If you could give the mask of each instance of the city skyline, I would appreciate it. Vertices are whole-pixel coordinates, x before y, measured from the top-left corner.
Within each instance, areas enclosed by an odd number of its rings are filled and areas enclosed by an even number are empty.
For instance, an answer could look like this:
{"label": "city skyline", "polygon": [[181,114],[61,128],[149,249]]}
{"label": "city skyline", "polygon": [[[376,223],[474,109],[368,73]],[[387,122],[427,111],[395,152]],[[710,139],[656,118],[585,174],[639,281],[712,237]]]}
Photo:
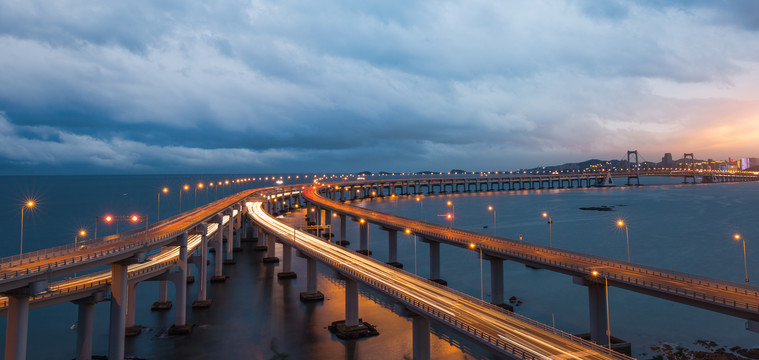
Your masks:
{"label": "city skyline", "polygon": [[484,170],[531,168],[594,159],[623,159],[627,150],[638,150],[645,160],[658,162],[664,153],[695,153],[697,159],[755,158],[759,129],[759,45],[754,40],[759,30],[759,4],[751,1],[599,2],[569,0],[561,2],[478,2],[357,4],[332,1],[318,3],[272,2],[155,5],[148,2],[113,3],[96,7],[76,3],[0,2],[0,67],[0,175],[47,174],[235,173],[356,172],[367,170],[413,171]]}

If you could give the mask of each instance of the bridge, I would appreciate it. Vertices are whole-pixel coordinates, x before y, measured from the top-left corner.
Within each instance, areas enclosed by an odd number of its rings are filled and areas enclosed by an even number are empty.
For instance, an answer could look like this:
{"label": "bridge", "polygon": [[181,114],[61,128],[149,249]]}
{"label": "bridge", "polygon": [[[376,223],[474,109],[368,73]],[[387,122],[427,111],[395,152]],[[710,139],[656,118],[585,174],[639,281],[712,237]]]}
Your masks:
{"label": "bridge", "polygon": [[[245,191],[151,225],[146,230],[129,232],[81,243],[0,259],[0,291],[5,297],[0,300],[0,311],[8,316],[5,359],[24,359],[26,354],[29,309],[67,301],[79,304],[79,326],[77,337],[77,358],[91,358],[93,306],[110,295],[109,359],[124,358],[124,338],[126,329],[134,324],[134,304],[136,284],[142,281],[161,281],[161,293],[157,306],[167,305],[167,283],[173,283],[176,291],[175,323],[171,331],[180,334],[190,330],[186,321],[187,270],[191,263],[197,266],[200,280],[198,298],[192,306],[203,307],[211,305],[206,295],[208,276],[205,265],[209,247],[215,249],[214,274],[209,281],[224,281],[221,264],[234,261],[233,250],[244,236],[267,242],[265,262],[277,262],[273,252],[277,242],[288,248],[283,254],[283,269],[289,273],[289,250],[293,248],[308,259],[308,291],[304,293],[304,301],[318,298],[315,281],[316,262],[325,263],[346,279],[346,325],[353,326],[358,317],[356,288],[358,283],[375,289],[398,303],[398,313],[414,318],[414,352],[417,358],[429,358],[429,320],[440,322],[506,357],[519,359],[556,358],[626,358],[602,347],[506,311],[445,287],[382,264],[368,257],[354,254],[323,240],[316,246],[314,237],[268,219],[257,203],[263,201],[269,213],[276,213],[286,206],[293,207],[304,200],[335,212],[341,211],[341,240],[344,236],[345,216],[363,216],[377,224],[388,215],[353,214],[342,204],[321,197],[314,190],[302,185]],[[491,259],[498,257],[535,257],[534,264],[572,274],[597,298],[598,277],[591,277],[587,272],[596,262],[545,260],[550,257],[572,255],[550,253],[545,249],[511,249],[512,253],[501,252],[499,239],[481,238],[472,241],[482,247]],[[398,180],[407,195],[412,188],[419,193],[426,183],[428,192],[433,190],[432,179],[408,179],[323,186],[318,188],[332,198],[341,198],[347,194],[357,193],[363,197],[380,196],[397,190]],[[700,294],[703,299],[712,295],[714,310],[756,320],[755,290],[726,283],[722,291],[718,286]],[[383,225],[391,232],[409,230],[425,236],[432,248],[441,242],[461,245],[460,236],[449,229],[448,237],[436,237],[434,226],[407,223],[402,226],[388,222]],[[620,287],[638,285],[631,277],[611,264],[599,274]],[[70,278],[65,277],[108,265],[111,270]],[[553,181],[522,177],[522,183],[551,185]],[[505,190],[503,181],[489,179],[489,190]],[[745,300],[727,297],[726,293],[745,290]],[[519,337],[509,327],[528,329],[527,336]],[[454,184],[470,184],[472,180],[447,179]],[[445,191],[447,186],[439,182],[438,191]],[[745,303],[746,311],[738,310],[740,303]],[[482,319],[488,318],[486,325],[478,325]],[[679,294],[667,287],[664,292]],[[497,268],[498,261],[491,260],[491,265]],[[467,313],[468,320],[460,319],[463,313]],[[724,306],[732,300],[734,306]]]}

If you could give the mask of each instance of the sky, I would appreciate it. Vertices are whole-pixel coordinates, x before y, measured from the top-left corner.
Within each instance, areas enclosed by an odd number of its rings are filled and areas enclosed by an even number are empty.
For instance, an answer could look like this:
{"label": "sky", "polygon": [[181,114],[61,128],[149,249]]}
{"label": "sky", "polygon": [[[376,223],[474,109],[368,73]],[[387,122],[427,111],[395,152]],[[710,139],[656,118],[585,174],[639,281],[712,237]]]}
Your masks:
{"label": "sky", "polygon": [[311,172],[509,170],[595,159],[623,159],[628,150],[639,150],[642,160],[660,161],[664,153],[695,153],[697,159],[759,156],[759,0],[630,1],[609,0],[449,1],[260,0],[244,1],[74,1],[0,0],[0,175]]}

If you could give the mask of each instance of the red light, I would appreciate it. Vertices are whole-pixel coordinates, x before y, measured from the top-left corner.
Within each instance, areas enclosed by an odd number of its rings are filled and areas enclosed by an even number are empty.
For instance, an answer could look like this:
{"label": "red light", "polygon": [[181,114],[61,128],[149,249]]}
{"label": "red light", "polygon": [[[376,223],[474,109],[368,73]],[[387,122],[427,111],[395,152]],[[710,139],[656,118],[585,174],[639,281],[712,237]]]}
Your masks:
{"label": "red light", "polygon": [[453,215],[452,217],[452,214],[448,213],[450,214],[447,214],[447,219],[452,219]]}
{"label": "red light", "polygon": [[131,221],[133,222],[137,222],[139,219],[140,218],[136,215],[134,215],[131,217]]}
{"label": "red light", "polygon": [[108,215],[105,217],[105,221],[107,222],[111,222],[113,220],[112,216]]}

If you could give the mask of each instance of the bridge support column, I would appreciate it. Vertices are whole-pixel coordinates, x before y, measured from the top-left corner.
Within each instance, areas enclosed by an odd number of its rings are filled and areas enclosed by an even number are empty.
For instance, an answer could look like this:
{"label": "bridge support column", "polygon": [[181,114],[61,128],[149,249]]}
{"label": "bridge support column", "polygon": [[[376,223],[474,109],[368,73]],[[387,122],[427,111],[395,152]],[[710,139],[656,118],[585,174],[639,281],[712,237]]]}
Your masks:
{"label": "bridge support column", "polygon": [[440,243],[436,241],[428,240],[429,245],[430,267],[430,280],[438,283],[442,285],[447,285],[446,281],[441,279],[440,270]]}
{"label": "bridge support column", "polygon": [[8,311],[6,329],[5,359],[21,360],[26,359],[27,340],[28,332],[29,300],[29,295],[24,292],[19,294],[8,294]]}
{"label": "bridge support column", "polygon": [[345,214],[341,214],[339,215],[340,221],[339,241],[337,243],[338,245],[345,246],[349,245],[351,243],[346,239],[347,227],[346,220],[346,216]]}
{"label": "bridge support column", "polygon": [[359,314],[358,291],[358,284],[356,280],[345,278],[345,324],[347,327],[359,325]]}
{"label": "bridge support column", "polygon": [[187,278],[188,260],[187,245],[188,235],[186,232],[178,237],[179,255],[178,263],[179,271],[175,273],[177,277],[175,282],[176,294],[175,298],[177,305],[175,309],[175,323],[169,330],[169,334],[186,334],[191,331],[192,325],[186,324],[187,292]]}
{"label": "bridge support column", "polygon": [[136,288],[137,284],[136,282],[127,286],[127,304],[125,328],[125,336],[134,336],[138,335],[141,331],[141,326],[135,325],[136,313]]}
{"label": "bridge support column", "polygon": [[92,360],[92,351],[94,327],[94,304],[104,299],[104,293],[97,293],[85,298],[79,299],[72,302],[78,306],[77,326],[76,360]]}
{"label": "bridge support column", "polygon": [[123,263],[111,264],[111,278],[112,276],[111,289],[110,318],[109,331],[109,359],[124,360],[125,334],[126,313],[127,291],[127,264]]}
{"label": "bridge support column", "polygon": [[264,263],[278,263],[280,259],[276,257],[275,248],[275,238],[273,234],[264,233],[264,237],[267,242],[267,253],[263,260]]}
{"label": "bridge support column", "polygon": [[332,239],[332,212],[329,210],[325,210],[324,218],[325,228],[327,232],[327,238],[330,242]]}
{"label": "bridge support column", "polygon": [[223,240],[222,236],[223,228],[223,215],[217,215],[216,218],[217,229],[214,235],[214,240],[209,243],[214,249],[214,274],[209,281],[214,282],[224,282],[228,276],[223,275],[222,271],[223,267],[222,253],[223,251]]}
{"label": "bridge support column", "polygon": [[235,262],[233,253],[234,247],[234,224],[235,220],[233,216],[233,211],[231,208],[228,212],[229,214],[229,219],[227,223],[227,245],[225,255],[225,260],[222,262],[225,264],[234,264]]}
{"label": "bridge support column", "polygon": [[267,249],[266,243],[264,238],[263,235],[263,229],[259,226],[254,226],[253,228],[255,239],[256,237],[256,245],[254,248],[255,251],[266,251]]}
{"label": "bridge support column", "polygon": [[606,302],[605,288],[603,284],[588,283],[589,303],[590,325],[590,331],[591,341],[592,341],[600,345],[607,345],[608,343],[606,313],[607,309]]}
{"label": "bridge support column", "polygon": [[388,230],[388,260],[387,264],[402,269],[403,265],[397,261],[397,230]]}
{"label": "bridge support column", "polygon": [[291,244],[283,243],[283,249],[282,253],[283,263],[283,271],[278,273],[277,276],[280,279],[287,279],[296,278],[297,274],[291,270],[292,256],[292,249]]}
{"label": "bridge support column", "polygon": [[321,301],[324,299],[324,295],[319,291],[317,289],[317,262],[315,259],[308,257],[307,260],[307,292],[300,292],[300,297],[301,301]]}
{"label": "bridge support column", "polygon": [[372,254],[368,247],[368,223],[365,219],[360,219],[359,222],[360,248],[357,252],[367,256]]}
{"label": "bridge support column", "polygon": [[195,263],[198,268],[198,274],[199,278],[197,300],[192,305],[193,308],[206,308],[210,306],[212,302],[211,300],[207,299],[207,290],[208,284],[207,280],[208,276],[207,265],[208,241],[206,237],[207,230],[207,226],[202,226],[202,234],[199,261]]}
{"label": "bridge support column", "polygon": [[[164,280],[165,281],[160,281],[159,286],[159,299],[151,305],[151,311],[162,310],[169,310],[172,306],[172,302],[168,300],[168,282]],[[166,250],[166,247],[161,247],[161,251]]]}
{"label": "bridge support column", "polygon": [[412,328],[413,340],[412,338],[413,356],[413,360],[428,360],[431,358],[430,335],[430,320],[426,317],[417,315],[412,317]]}
{"label": "bridge support column", "polygon": [[[504,295],[504,289],[503,266],[503,259],[497,258],[489,258],[491,273],[491,303],[505,308]],[[509,309],[513,311],[513,308]]]}

